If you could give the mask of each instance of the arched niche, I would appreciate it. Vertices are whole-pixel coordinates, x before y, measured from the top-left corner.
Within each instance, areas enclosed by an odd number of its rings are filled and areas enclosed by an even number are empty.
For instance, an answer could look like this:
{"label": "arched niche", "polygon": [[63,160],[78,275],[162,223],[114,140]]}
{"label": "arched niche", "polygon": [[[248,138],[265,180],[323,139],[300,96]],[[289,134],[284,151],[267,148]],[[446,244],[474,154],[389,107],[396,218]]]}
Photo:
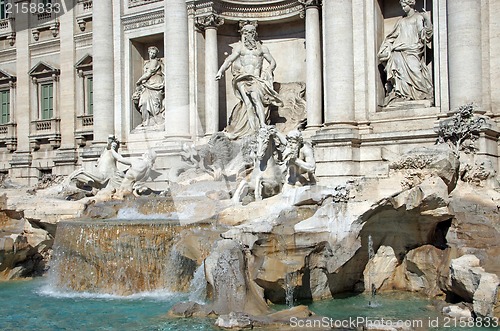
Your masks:
{"label": "arched niche", "polygon": [[127,99],[130,103],[130,127],[132,130],[142,123],[141,115],[134,106],[132,100],[132,95],[135,91],[137,78],[138,80],[143,73],[144,62],[148,60],[148,47],[154,46],[158,48],[159,52],[158,56],[165,64],[164,53],[164,47],[163,34],[154,34],[131,39],[130,38],[131,48],[130,46],[131,72],[130,81],[128,81],[130,94]]}
{"label": "arched niche", "polygon": [[[437,36],[433,35],[432,40],[425,49],[424,58],[425,63],[429,71],[431,80],[433,87],[433,99],[398,102],[389,106],[385,105],[387,76],[385,68],[377,59],[376,91],[377,107],[378,111],[382,111],[397,108],[422,108],[433,107],[439,99],[438,93],[439,89],[439,82],[437,78],[439,75],[436,71],[436,48]],[[405,14],[402,8],[399,0],[377,0],[375,6],[375,52],[378,52],[384,41],[394,28],[396,24]],[[436,5],[432,0],[416,0],[415,9],[419,12],[426,11],[430,13],[433,25],[437,24],[437,19],[435,11]],[[437,29],[433,28],[434,32]]]}

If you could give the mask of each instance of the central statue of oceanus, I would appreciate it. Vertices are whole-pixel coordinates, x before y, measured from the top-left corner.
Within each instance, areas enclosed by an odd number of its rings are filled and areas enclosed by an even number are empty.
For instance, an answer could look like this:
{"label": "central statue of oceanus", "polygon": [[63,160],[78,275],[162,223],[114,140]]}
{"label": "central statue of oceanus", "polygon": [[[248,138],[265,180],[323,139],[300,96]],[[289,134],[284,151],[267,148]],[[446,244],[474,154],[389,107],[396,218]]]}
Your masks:
{"label": "central statue of oceanus", "polygon": [[[282,106],[283,103],[278,94],[273,88],[273,73],[276,67],[276,62],[268,48],[257,39],[256,22],[240,22],[240,23],[241,40],[234,47],[231,55],[228,56],[220,68],[215,77],[217,80],[221,79],[225,71],[231,66],[231,70],[233,77],[232,84],[235,95],[241,101],[233,108],[226,131],[229,138],[234,139],[255,134],[262,127],[269,123],[269,105]],[[264,60],[270,65],[263,69]]]}

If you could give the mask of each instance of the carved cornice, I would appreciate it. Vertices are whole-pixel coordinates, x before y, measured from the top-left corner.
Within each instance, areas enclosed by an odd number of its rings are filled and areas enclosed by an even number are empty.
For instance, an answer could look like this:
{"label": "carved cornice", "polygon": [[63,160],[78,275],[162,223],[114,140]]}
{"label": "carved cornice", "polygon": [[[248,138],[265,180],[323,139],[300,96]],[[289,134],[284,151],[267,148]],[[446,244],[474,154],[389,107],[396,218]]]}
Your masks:
{"label": "carved cornice", "polygon": [[195,19],[195,23],[196,27],[200,30],[204,30],[210,28],[217,28],[222,25],[224,24],[224,19],[219,15],[215,13],[211,13],[211,14],[196,17]]}
{"label": "carved cornice", "polygon": [[74,36],[75,48],[78,49],[84,48],[88,47],[91,47],[92,45],[92,32],[87,32],[83,33],[77,34]]}
{"label": "carved cornice", "polygon": [[162,0],[129,0],[128,3],[128,7],[130,8],[148,4],[161,1]]}
{"label": "carved cornice", "polygon": [[16,49],[14,48],[10,48],[8,49],[0,50],[0,62],[16,61]]}
{"label": "carved cornice", "polygon": [[304,5],[297,0],[252,1],[252,2],[225,0],[197,0],[188,3],[188,11],[194,10],[196,16],[202,16],[207,15],[213,12],[217,12],[222,17],[226,20],[237,21],[244,19],[257,20],[261,21],[282,19],[298,15],[303,11]]}
{"label": "carved cornice", "polygon": [[40,56],[38,55],[48,54],[52,53],[59,52],[60,48],[60,40],[58,39],[51,39],[40,42],[31,44],[30,43],[29,47],[31,55]]}
{"label": "carved cornice", "polygon": [[164,10],[165,9],[161,8],[153,11],[149,11],[145,13],[135,14],[130,15],[122,17],[122,24],[125,31],[136,29],[144,27],[162,24],[164,23]]}

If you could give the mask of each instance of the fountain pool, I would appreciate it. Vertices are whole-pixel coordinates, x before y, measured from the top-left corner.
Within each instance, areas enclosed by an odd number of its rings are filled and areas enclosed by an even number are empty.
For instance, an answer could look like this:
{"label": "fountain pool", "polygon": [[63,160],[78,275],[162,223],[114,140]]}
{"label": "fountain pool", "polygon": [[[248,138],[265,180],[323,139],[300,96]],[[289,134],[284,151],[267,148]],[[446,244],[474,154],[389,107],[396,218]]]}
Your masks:
{"label": "fountain pool", "polygon": [[160,331],[179,330],[217,330],[213,326],[213,321],[206,319],[174,319],[165,317],[168,310],[176,303],[187,299],[187,294],[176,294],[166,291],[159,291],[147,292],[124,297],[105,294],[92,294],[84,292],[59,292],[53,290],[46,278],[24,281],[15,281],[0,283],[0,321],[1,329],[14,331],[21,330],[53,331],[60,330],[106,330],[137,331],[156,330]]}
{"label": "fountain pool", "polygon": [[[215,320],[194,318],[188,319],[168,318],[166,312],[176,303],[188,299],[189,294],[181,294],[164,291],[147,292],[123,297],[106,294],[95,294],[71,292],[59,292],[52,289],[46,277],[33,280],[0,283],[0,324],[3,330],[34,330],[41,331],[70,330],[74,331],[101,330],[137,331],[156,330],[160,331],[203,330],[221,330],[212,326]],[[405,293],[379,294],[377,307],[368,307],[370,295],[360,295],[312,303],[309,308],[319,315],[330,317],[335,320],[344,320],[350,317],[359,316],[375,319],[422,319],[425,325],[429,319],[443,319],[428,300]],[[453,328],[423,328],[422,330],[453,330]],[[287,309],[285,305],[272,307],[276,309]],[[460,328],[461,331],[482,329]],[[492,328],[482,330],[498,330]]]}

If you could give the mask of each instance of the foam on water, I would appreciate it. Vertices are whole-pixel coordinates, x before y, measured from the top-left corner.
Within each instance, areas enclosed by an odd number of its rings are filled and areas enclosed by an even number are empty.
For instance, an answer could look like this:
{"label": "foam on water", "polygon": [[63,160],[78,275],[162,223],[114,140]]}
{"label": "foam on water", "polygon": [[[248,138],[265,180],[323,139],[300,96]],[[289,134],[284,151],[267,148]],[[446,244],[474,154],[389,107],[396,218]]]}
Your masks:
{"label": "foam on water", "polygon": [[168,318],[166,314],[174,304],[186,300],[186,295],[182,297],[163,291],[146,292],[128,296],[104,295],[85,293],[55,291],[46,286],[48,279],[36,279],[22,282],[4,282],[0,284],[0,330],[24,330],[50,331],[61,330],[83,331],[96,330],[145,331],[157,330],[168,331],[193,330],[214,331],[218,330],[213,326],[214,321],[209,319],[176,319]]}
{"label": "foam on water", "polygon": [[40,295],[55,298],[66,298],[68,299],[73,298],[90,299],[113,300],[138,300],[145,299],[163,301],[182,300],[186,298],[186,294],[177,293],[164,290],[159,290],[136,293],[129,295],[121,295],[102,293],[79,292],[56,289],[49,284],[46,284],[34,292]]}
{"label": "foam on water", "polygon": [[165,219],[169,218],[170,215],[160,214],[156,213],[150,214],[146,214],[140,213],[136,208],[132,208],[126,207],[128,208],[121,208],[118,212],[116,218],[120,220],[127,220],[131,219],[138,220],[138,219],[142,220],[151,219],[156,220],[161,219]]}

